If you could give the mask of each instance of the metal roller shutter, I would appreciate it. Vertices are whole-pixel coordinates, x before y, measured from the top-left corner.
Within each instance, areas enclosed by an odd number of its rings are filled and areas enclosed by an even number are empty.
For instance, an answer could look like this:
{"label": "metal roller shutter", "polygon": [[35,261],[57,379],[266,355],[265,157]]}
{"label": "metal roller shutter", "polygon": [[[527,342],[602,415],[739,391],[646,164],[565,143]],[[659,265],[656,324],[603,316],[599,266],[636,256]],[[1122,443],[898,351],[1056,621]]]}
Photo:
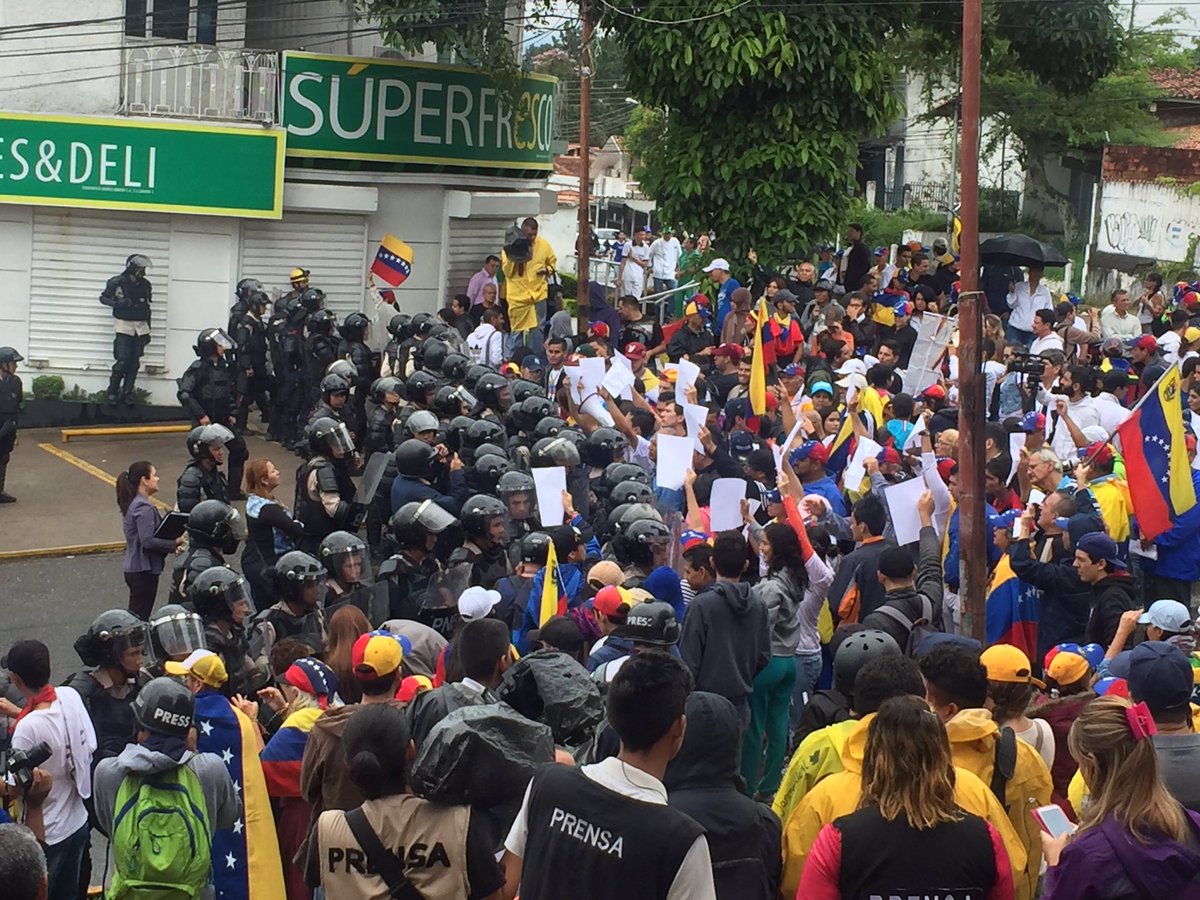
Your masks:
{"label": "metal roller shutter", "polygon": [[246,220],[242,225],[240,277],[257,277],[269,290],[277,288],[284,292],[289,290],[289,274],[297,265],[311,270],[311,283],[326,292],[328,306],[342,318],[350,312],[362,310],[364,305],[367,229],[365,218],[359,216],[288,213],[281,221]]}
{"label": "metal roller shutter", "polygon": [[449,228],[448,267],[445,302],[447,303],[454,294],[465,293],[472,276],[480,270],[487,255],[492,254],[499,256],[502,249],[506,230],[513,222],[512,217],[479,217],[481,218],[450,219]]}
{"label": "metal roller shutter", "polygon": [[169,283],[170,216],[144,213],[36,208],[34,212],[28,357],[32,360],[43,360],[52,368],[110,369],[112,364],[113,330],[111,309],[98,302],[107,279],[122,272],[125,260],[131,253],[144,253],[154,262],[147,275],[153,286],[151,340],[142,359],[143,367],[165,365],[165,337]]}

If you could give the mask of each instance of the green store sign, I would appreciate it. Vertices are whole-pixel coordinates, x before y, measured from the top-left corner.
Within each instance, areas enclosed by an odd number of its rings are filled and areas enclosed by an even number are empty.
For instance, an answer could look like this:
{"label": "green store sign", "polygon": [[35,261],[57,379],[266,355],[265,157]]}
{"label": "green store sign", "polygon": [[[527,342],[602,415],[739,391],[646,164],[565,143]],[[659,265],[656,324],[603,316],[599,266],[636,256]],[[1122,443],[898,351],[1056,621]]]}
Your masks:
{"label": "green store sign", "polygon": [[508,169],[551,169],[556,78],[525,75],[514,109],[501,104],[494,81],[474,69],[416,62],[333,56],[287,51],[284,60],[283,115],[289,156]]}
{"label": "green store sign", "polygon": [[284,136],[281,130],[243,129],[117,119],[0,113],[0,203],[116,209],[280,219],[282,212]]}

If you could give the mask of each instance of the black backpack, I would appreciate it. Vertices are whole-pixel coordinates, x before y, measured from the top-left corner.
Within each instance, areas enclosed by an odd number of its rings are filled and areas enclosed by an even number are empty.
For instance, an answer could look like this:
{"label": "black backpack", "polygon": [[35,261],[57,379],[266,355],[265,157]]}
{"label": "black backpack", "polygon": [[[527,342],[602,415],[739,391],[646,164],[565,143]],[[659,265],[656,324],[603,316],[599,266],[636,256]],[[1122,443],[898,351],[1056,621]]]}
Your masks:
{"label": "black backpack", "polygon": [[1015,731],[1011,727],[1003,726],[1000,731],[995,750],[994,768],[990,784],[991,791],[1005,810],[1009,812],[1009,805],[1006,799],[1006,791],[1007,783],[1014,776],[1017,757],[1017,739]]}
{"label": "black backpack", "polygon": [[933,614],[932,603],[926,595],[919,594],[922,604],[922,616],[914,621],[909,618],[892,605],[884,604],[875,611],[885,615],[897,622],[907,631],[907,639],[904,643],[903,647],[906,657],[915,658],[917,650],[921,644],[928,636],[939,632],[932,624]]}

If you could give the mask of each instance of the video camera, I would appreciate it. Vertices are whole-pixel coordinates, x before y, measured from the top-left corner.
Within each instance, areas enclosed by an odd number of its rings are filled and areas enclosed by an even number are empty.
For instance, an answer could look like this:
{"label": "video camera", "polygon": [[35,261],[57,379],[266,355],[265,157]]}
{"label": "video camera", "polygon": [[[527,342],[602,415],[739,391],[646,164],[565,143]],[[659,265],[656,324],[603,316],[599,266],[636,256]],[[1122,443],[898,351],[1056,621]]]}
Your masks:
{"label": "video camera", "polygon": [[33,770],[47,761],[53,753],[50,746],[44,741],[27,750],[9,749],[3,757],[3,764],[0,768],[6,775],[11,777],[16,786],[23,792],[29,789],[33,781]]}
{"label": "video camera", "polygon": [[1024,384],[1027,391],[1036,392],[1045,370],[1045,359],[1041,356],[1022,351],[1016,351],[1008,363],[1007,372],[1011,373],[1015,372],[1024,376]]}

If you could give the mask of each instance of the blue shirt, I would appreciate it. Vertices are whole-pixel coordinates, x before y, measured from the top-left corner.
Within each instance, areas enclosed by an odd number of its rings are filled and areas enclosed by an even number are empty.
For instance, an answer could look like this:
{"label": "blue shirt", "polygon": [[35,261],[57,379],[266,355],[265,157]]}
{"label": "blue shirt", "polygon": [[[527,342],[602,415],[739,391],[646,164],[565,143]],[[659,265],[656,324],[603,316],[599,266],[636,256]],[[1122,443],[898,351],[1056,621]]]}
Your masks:
{"label": "blue shirt", "polygon": [[814,494],[822,497],[828,501],[832,510],[837,515],[845,518],[849,513],[844,498],[836,483],[830,476],[826,476],[813,482],[802,484],[803,494]]}
{"label": "blue shirt", "polygon": [[718,289],[717,300],[717,309],[715,327],[715,333],[719,336],[721,332],[724,319],[730,310],[732,305],[731,297],[733,292],[742,286],[735,278],[731,277]]}

